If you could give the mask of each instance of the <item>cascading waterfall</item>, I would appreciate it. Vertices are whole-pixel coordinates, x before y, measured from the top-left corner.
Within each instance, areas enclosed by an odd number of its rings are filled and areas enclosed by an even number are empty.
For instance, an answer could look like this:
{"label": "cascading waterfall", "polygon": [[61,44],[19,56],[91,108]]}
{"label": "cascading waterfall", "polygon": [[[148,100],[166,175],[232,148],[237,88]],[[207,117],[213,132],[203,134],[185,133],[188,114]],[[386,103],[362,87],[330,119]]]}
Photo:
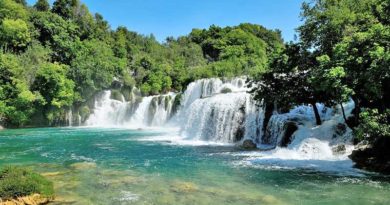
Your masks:
{"label": "cascading waterfall", "polygon": [[[336,108],[329,108],[317,103],[321,118],[325,122],[320,126],[316,126],[312,106],[297,106],[288,113],[280,114],[275,112],[270,119],[265,130],[263,130],[264,110],[262,106],[258,105],[248,92],[249,89],[245,82],[246,78],[234,78],[229,80],[215,78],[198,80],[188,85],[184,93],[180,95],[170,93],[165,95],[142,97],[138,96],[133,93],[130,101],[124,100],[123,96],[117,100],[111,98],[111,91],[105,91],[96,97],[94,109],[86,124],[92,126],[122,126],[134,128],[145,127],[172,126],[180,128],[180,135],[183,139],[191,141],[203,141],[229,143],[237,143],[249,139],[257,143],[258,147],[266,149],[275,148],[271,156],[304,158],[329,159],[338,155],[334,153],[334,148],[340,145],[344,146],[346,150],[350,150],[351,130],[345,126],[340,109]],[[344,105],[348,115],[354,107],[353,101]]]}
{"label": "cascading waterfall", "polygon": [[177,116],[178,119],[181,123],[181,135],[187,139],[212,141],[230,143],[239,141],[245,138],[248,138],[257,140],[261,134],[258,128],[261,127],[263,115],[262,109],[256,107],[248,91],[244,78],[235,78],[231,80],[223,80],[214,78],[212,79],[205,79],[196,81],[190,84],[187,89],[183,94],[182,105]]}
{"label": "cascading waterfall", "polygon": [[125,119],[128,107],[128,103],[123,101],[115,100],[111,99],[111,91],[104,91],[104,92],[97,96],[95,101],[94,110],[90,117],[89,118],[86,122],[87,125],[100,126],[114,126],[122,124],[127,119]]}
{"label": "cascading waterfall", "polygon": [[122,95],[120,98],[121,100],[112,99],[112,91],[107,90],[96,96],[96,98],[93,112],[88,119],[85,124],[89,126],[93,126],[114,127],[121,126],[137,128],[151,126],[160,126],[165,124],[169,119],[176,94],[172,93],[165,95],[157,96],[139,97],[140,102],[134,99],[138,98],[132,93],[131,101],[126,101]]}

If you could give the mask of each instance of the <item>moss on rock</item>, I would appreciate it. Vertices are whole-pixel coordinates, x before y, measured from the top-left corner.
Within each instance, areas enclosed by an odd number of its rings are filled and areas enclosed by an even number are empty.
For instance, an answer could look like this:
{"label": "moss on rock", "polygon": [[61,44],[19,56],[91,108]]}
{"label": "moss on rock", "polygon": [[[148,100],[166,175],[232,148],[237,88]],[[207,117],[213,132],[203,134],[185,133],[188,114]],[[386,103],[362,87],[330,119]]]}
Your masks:
{"label": "moss on rock", "polygon": [[41,204],[44,202],[46,203],[50,200],[54,198],[54,190],[53,183],[48,180],[42,176],[27,169],[19,167],[12,166],[8,166],[0,169],[0,197],[5,203],[15,201],[20,201],[19,205],[20,204],[27,204],[25,200],[30,201],[34,200],[38,202],[34,204]]}

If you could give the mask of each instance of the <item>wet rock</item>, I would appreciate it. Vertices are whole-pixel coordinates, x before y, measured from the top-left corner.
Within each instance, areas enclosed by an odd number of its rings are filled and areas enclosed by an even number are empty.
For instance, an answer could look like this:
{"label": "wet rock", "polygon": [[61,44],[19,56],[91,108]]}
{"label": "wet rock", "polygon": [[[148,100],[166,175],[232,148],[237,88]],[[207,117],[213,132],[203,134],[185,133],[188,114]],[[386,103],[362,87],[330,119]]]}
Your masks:
{"label": "wet rock", "polygon": [[1,201],[1,198],[0,201],[0,205],[38,205],[45,204],[49,203],[53,199],[44,197],[39,194],[34,194],[32,195],[23,197],[19,197],[15,199],[5,201]]}
{"label": "wet rock", "polygon": [[298,130],[298,127],[295,122],[290,121],[285,124],[285,131],[281,141],[280,144],[281,147],[286,147],[291,143],[293,139],[292,139],[294,132]]}
{"label": "wet rock", "polygon": [[173,102],[171,113],[171,117],[176,114],[179,109],[181,105],[182,98],[182,94],[177,94],[174,99]]}
{"label": "wet rock", "polygon": [[4,127],[0,125],[0,130],[4,130]]}
{"label": "wet rock", "polygon": [[123,85],[123,83],[118,79],[114,78],[113,83],[112,81],[111,87],[115,89],[120,89]]}
{"label": "wet rock", "polygon": [[256,149],[257,147],[257,146],[252,140],[248,139],[246,140],[244,140],[242,144],[242,148],[250,150],[251,149]]}
{"label": "wet rock", "polygon": [[340,136],[345,134],[347,130],[347,126],[343,123],[338,123],[336,126],[335,133]]}
{"label": "wet rock", "polygon": [[349,158],[355,162],[355,167],[369,171],[379,172],[385,174],[390,174],[390,138],[378,138],[375,142],[369,143],[361,143],[352,153]]}
{"label": "wet rock", "polygon": [[245,134],[245,128],[246,127],[242,126],[238,128],[235,136],[235,142],[240,141],[242,138],[243,140],[243,138]]}
{"label": "wet rock", "polygon": [[332,150],[333,154],[337,155],[341,155],[346,153],[346,149],[345,145],[338,145],[332,148]]}

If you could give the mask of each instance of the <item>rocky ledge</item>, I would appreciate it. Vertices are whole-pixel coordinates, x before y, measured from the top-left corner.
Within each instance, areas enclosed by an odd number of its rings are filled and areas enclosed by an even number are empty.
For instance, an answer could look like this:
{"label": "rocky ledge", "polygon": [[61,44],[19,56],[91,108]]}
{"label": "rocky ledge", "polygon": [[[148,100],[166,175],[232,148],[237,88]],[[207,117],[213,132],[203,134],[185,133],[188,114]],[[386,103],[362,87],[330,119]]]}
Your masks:
{"label": "rocky ledge", "polygon": [[364,170],[378,172],[384,174],[390,174],[390,138],[381,138],[372,143],[363,142],[357,145],[357,149],[353,151],[349,158],[355,162],[355,167]]}
{"label": "rocky ledge", "polygon": [[252,140],[248,139],[246,140],[244,140],[241,146],[241,148],[245,149],[246,150],[252,150],[257,149],[257,146]]}
{"label": "rocky ledge", "polygon": [[0,205],[40,205],[49,203],[51,200],[51,199],[44,197],[38,194],[34,194],[32,195],[23,197],[19,197],[15,199],[3,201],[0,198]]}

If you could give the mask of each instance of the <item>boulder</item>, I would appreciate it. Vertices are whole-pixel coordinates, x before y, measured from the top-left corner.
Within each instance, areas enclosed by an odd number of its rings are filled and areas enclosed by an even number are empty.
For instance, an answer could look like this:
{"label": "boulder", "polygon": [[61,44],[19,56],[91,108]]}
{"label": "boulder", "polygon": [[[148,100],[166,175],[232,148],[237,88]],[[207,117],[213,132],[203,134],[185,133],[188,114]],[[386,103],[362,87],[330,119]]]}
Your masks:
{"label": "boulder", "polygon": [[256,149],[257,147],[257,146],[252,140],[248,139],[246,140],[244,140],[242,144],[242,148],[247,149]]}
{"label": "boulder", "polygon": [[332,148],[332,150],[333,154],[337,155],[341,155],[346,153],[346,149],[345,145],[341,144],[343,145],[338,145]]}
{"label": "boulder", "polygon": [[4,128],[4,127],[0,125],[0,130],[3,130]]}
{"label": "boulder", "polygon": [[367,144],[361,143],[357,147],[352,153],[349,158],[354,161],[356,168],[377,172],[385,174],[390,174],[390,139],[385,137],[384,138],[380,138],[373,142]]}

